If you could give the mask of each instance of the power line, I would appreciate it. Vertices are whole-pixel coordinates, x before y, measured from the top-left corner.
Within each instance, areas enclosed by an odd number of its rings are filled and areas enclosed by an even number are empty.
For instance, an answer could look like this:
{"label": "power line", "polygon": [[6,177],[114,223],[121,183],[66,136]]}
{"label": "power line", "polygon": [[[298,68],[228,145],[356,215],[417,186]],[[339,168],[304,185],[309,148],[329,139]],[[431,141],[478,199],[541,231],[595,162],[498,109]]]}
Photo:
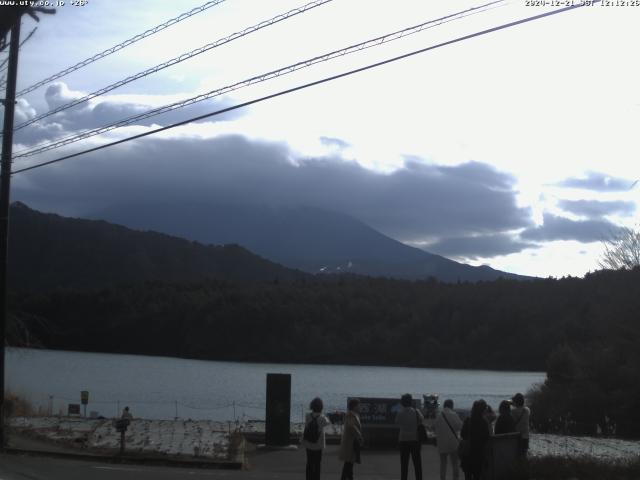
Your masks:
{"label": "power line", "polygon": [[74,65],[64,69],[20,91],[17,95],[21,96],[79,69],[129,46],[143,39],[161,31],[184,20],[202,12],[227,0],[211,0],[187,12],[185,12],[154,27],[132,37],[124,41],[90,57]]}
{"label": "power line", "polygon": [[102,88],[94,92],[60,106],[24,122],[14,127],[14,131],[21,129],[40,120],[88,101],[115,89],[169,67],[190,59],[198,55],[270,26],[327,3],[334,0],[315,0],[311,2],[276,16],[240,31],[212,42],[186,53],[180,55],[162,63],[130,76],[126,78]]}
{"label": "power line", "polygon": [[[427,47],[362,67],[287,89],[232,106],[185,120],[149,131],[61,157],[13,171],[14,174],[32,170],[107,148],[158,133],[194,122],[215,116],[258,103],[335,80],[356,74],[433,50],[498,31],[569,11],[587,5],[585,4],[578,4],[539,14],[503,24]],[[601,0],[594,0],[593,4],[599,4]]]}
{"label": "power line", "polygon": [[302,61],[210,91],[187,99],[150,110],[112,123],[107,125],[89,130],[79,134],[74,134],[41,146],[32,147],[18,152],[12,157],[16,159],[31,156],[80,141],[151,117],[166,113],[210,99],[243,88],[303,69],[313,65],[390,42],[448,22],[486,11],[504,3],[504,0],[497,0],[492,2],[432,20],[355,44],[339,50],[334,51]]}

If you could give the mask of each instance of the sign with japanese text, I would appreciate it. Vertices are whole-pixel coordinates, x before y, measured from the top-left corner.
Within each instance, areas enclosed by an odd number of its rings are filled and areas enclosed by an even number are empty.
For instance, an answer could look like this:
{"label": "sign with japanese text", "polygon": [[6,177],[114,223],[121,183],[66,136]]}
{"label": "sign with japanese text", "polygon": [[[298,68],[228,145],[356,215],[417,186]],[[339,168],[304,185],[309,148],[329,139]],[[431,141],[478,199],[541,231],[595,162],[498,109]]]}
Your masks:
{"label": "sign with japanese text", "polygon": [[[395,419],[396,415],[402,408],[399,398],[359,398],[360,402],[360,418],[362,425],[370,425],[391,426],[395,424]],[[414,408],[420,408],[420,404],[419,400],[414,399]]]}

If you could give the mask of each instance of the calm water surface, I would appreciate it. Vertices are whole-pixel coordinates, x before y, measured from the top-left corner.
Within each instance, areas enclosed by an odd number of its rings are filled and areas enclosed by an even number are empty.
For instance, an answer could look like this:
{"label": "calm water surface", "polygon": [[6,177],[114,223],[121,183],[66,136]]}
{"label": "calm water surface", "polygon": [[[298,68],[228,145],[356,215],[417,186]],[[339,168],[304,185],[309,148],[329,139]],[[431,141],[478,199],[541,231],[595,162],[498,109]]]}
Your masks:
{"label": "calm water surface", "polygon": [[127,404],[132,409],[134,416],[150,418],[181,418],[227,420],[238,418],[263,419],[267,373],[290,373],[292,377],[292,420],[298,421],[305,406],[316,394],[323,398],[326,410],[345,409],[347,396],[376,397],[395,397],[407,391],[421,398],[421,394],[438,393],[441,399],[452,398],[459,408],[468,408],[474,399],[483,398],[495,407],[502,400],[545,380],[543,372],[508,372],[419,368],[244,363],[189,360],[174,358],[8,348],[6,378],[8,390],[26,397],[34,406],[57,413],[69,403],[80,403],[80,390],[90,391],[88,410],[106,416],[113,416]]}

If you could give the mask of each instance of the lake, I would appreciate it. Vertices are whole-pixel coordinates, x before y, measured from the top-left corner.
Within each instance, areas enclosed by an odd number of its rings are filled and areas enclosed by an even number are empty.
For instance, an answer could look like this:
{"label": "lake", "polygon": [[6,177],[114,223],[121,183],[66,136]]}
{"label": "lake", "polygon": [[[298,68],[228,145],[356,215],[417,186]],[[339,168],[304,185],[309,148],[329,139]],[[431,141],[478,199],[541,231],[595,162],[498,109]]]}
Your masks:
{"label": "lake", "polygon": [[292,421],[299,421],[310,400],[317,395],[324,399],[325,410],[345,410],[347,397],[395,397],[408,392],[421,399],[423,394],[436,393],[441,399],[452,398],[458,408],[469,408],[475,399],[483,398],[494,407],[502,400],[545,380],[544,372],[503,372],[493,371],[367,366],[275,364],[204,361],[162,357],[8,348],[6,356],[6,378],[7,390],[25,397],[37,408],[57,414],[66,410],[69,403],[80,403],[80,391],[89,390],[89,404],[86,411],[109,417],[119,414],[123,406],[129,406],[134,416],[158,419],[182,418],[222,420],[243,419],[264,419],[266,373],[290,373],[292,377]]}

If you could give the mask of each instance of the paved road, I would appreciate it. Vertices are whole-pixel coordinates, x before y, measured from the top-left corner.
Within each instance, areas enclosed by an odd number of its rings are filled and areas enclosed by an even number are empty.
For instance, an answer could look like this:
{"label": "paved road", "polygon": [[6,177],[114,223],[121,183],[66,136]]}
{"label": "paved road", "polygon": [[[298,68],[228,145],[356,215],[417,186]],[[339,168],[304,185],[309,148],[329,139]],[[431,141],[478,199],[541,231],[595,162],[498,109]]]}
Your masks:
{"label": "paved road", "polygon": [[[206,479],[255,480],[259,479],[272,480],[290,480],[304,478],[305,451],[257,451],[248,456],[249,469],[241,471],[112,464],[89,461],[17,455],[0,455],[0,480],[159,480]],[[399,455],[394,451],[364,451],[363,456],[363,464],[355,467],[356,478],[372,480],[395,480],[399,478]],[[322,479],[339,479],[341,466],[337,458],[337,447],[329,446],[323,459]],[[424,480],[434,480],[438,478],[437,467],[438,463],[436,449],[431,446],[424,446],[423,453]]]}

